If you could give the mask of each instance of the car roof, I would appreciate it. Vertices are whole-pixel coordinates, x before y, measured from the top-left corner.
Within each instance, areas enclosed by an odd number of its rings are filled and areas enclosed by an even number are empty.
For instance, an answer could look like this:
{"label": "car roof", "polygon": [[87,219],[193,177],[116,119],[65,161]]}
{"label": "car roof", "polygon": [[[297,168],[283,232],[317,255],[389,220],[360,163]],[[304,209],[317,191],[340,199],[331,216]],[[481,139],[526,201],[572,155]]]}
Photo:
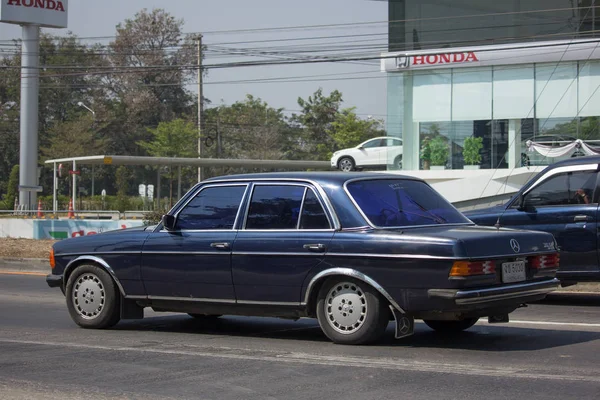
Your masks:
{"label": "car roof", "polygon": [[423,181],[415,177],[397,174],[386,173],[364,172],[319,171],[319,172],[310,171],[306,172],[299,171],[297,172],[282,172],[258,173],[231,175],[225,175],[208,179],[202,182],[229,180],[298,180],[313,181],[322,184],[336,184],[341,186],[347,181],[355,179],[405,179]]}
{"label": "car roof", "polygon": [[573,157],[551,164],[550,167],[553,168],[564,166],[575,165],[579,165],[593,163],[600,163],[600,155],[588,155],[590,156],[585,156]]}

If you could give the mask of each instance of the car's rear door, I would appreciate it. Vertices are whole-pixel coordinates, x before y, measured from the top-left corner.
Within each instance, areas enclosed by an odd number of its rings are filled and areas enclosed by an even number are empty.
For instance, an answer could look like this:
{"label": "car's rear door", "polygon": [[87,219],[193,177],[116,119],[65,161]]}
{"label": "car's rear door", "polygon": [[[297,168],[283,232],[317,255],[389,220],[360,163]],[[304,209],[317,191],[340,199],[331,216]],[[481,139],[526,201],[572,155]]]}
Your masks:
{"label": "car's rear door", "polygon": [[148,294],[152,298],[165,300],[174,299],[235,301],[231,272],[231,250],[236,234],[235,225],[245,193],[249,184],[209,184],[202,187],[176,215],[176,229],[172,231],[161,230],[151,234],[145,243],[142,252],[142,278]]}
{"label": "car's rear door", "polygon": [[596,189],[598,179],[597,166],[593,164],[586,166],[572,166],[550,171],[548,176],[543,176],[524,193],[523,207],[519,207],[518,200],[511,204],[501,216],[500,221],[502,226],[545,231],[551,233],[555,236],[561,252],[560,269],[559,276],[565,274],[582,278],[599,274],[598,244],[600,239],[598,231],[598,198],[599,194]]}
{"label": "car's rear door", "polygon": [[233,246],[232,265],[233,280],[238,304],[297,305],[301,300],[301,287],[308,272],[323,261],[334,232],[330,216],[326,213],[317,191],[311,185],[298,183],[269,182],[254,184],[243,227],[239,231]]}

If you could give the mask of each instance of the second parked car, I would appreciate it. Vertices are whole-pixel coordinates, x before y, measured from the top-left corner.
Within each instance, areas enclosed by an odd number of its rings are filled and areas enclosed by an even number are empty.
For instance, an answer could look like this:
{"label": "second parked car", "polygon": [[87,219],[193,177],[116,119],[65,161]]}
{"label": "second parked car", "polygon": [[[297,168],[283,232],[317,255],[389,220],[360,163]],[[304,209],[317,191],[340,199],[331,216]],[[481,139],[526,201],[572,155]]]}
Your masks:
{"label": "second parked car", "polygon": [[498,206],[466,212],[467,216],[479,225],[495,225],[504,227],[545,231],[554,234],[560,250],[561,266],[557,275],[564,285],[587,281],[600,281],[599,243],[600,239],[600,227],[598,221],[600,156],[587,156],[573,158],[552,164],[535,176],[508,202]]}
{"label": "second parked car", "polygon": [[345,172],[366,168],[377,169],[386,169],[389,164],[394,169],[402,169],[402,160],[403,146],[402,139],[395,137],[377,137],[366,141],[355,147],[341,150],[334,153],[331,159],[331,166]]}

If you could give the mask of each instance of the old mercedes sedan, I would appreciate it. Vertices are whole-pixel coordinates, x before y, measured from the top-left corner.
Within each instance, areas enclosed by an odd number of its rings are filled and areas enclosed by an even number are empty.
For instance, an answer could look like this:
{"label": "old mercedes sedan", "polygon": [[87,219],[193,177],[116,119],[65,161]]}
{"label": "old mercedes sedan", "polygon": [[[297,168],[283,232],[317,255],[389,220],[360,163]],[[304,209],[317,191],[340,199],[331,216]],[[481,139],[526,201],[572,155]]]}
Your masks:
{"label": "old mercedes sedan", "polygon": [[157,311],[182,312],[199,319],[230,315],[267,316],[297,319],[304,317],[316,317],[325,335],[338,344],[362,344],[378,340],[393,319],[398,338],[413,334],[414,319],[421,319],[434,330],[452,333],[470,328],[483,316],[491,322],[508,322],[508,314],[527,302],[539,300],[558,287],[555,275],[560,259],[554,238],[550,233],[476,226],[422,180],[397,175],[371,173],[305,172],[226,176],[203,181],[187,193],[157,226],[110,232],[60,241],[54,245],[50,258],[52,273],[46,278],[49,286],[62,288],[71,318],[83,328],[109,328],[122,319],[142,318],[145,306]]}

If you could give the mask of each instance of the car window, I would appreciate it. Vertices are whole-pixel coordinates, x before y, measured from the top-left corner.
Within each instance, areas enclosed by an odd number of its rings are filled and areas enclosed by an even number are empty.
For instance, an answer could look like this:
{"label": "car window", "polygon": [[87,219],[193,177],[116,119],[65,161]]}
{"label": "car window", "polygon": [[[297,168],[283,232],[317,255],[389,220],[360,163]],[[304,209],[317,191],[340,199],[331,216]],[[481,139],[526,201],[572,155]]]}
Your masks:
{"label": "car window", "polygon": [[379,180],[362,180],[349,183],[347,187],[350,194],[372,225],[384,227],[432,225],[454,223],[469,223],[470,221],[428,185],[421,181],[397,179],[383,179]]}
{"label": "car window", "polygon": [[375,139],[365,143],[362,147],[365,148],[370,148],[381,147],[382,143],[381,145],[382,140],[380,139]]}
{"label": "car window", "polygon": [[186,205],[178,215],[176,229],[183,230],[233,229],[235,221],[242,198],[246,189],[246,185],[242,186],[227,186],[209,187],[202,190]]}
{"label": "car window", "polygon": [[387,139],[387,146],[402,146],[402,141],[400,139],[396,139],[390,138],[391,139]]}
{"label": "car window", "polygon": [[304,201],[302,208],[302,212],[299,225],[300,229],[330,229],[331,227],[324,210],[321,204],[312,189],[308,189]]}
{"label": "car window", "polygon": [[260,185],[255,187],[250,204],[245,229],[297,229],[301,203],[304,195],[305,187],[301,186],[285,185]]}
{"label": "car window", "polygon": [[524,206],[549,206],[575,204],[587,204],[591,203],[594,189],[596,185],[596,171],[576,171],[556,175],[546,180],[525,195]]}

